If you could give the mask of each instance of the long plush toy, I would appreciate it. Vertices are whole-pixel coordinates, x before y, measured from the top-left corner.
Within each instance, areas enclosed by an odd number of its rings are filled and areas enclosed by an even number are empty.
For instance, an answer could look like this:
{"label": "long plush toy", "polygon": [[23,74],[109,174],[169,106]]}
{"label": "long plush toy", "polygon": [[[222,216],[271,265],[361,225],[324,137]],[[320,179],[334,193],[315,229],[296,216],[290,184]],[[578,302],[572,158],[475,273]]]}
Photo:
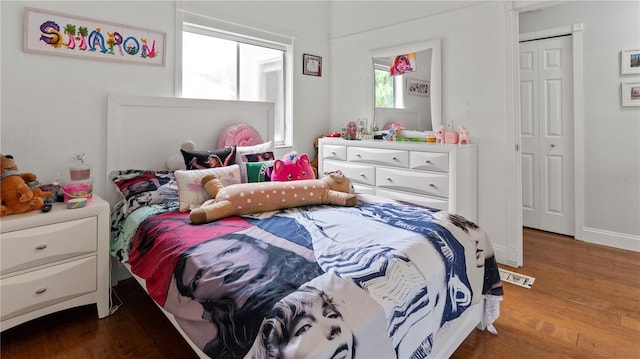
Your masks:
{"label": "long plush toy", "polygon": [[214,175],[208,175],[203,177],[201,182],[207,192],[211,195],[212,199],[204,202],[202,206],[190,212],[190,221],[194,224],[202,224],[230,216],[248,214],[287,208],[309,205],[330,204],[344,206],[355,206],[357,202],[357,197],[349,179],[339,172],[333,172],[321,179],[278,182],[264,182],[236,184],[224,187],[219,179]]}

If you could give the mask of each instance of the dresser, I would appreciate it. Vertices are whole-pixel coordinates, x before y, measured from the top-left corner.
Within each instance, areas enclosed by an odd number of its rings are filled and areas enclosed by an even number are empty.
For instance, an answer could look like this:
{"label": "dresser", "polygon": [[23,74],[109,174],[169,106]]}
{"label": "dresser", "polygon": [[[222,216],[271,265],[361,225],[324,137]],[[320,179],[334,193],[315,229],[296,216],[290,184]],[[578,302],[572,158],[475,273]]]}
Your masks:
{"label": "dresser", "polygon": [[340,169],[352,182],[357,192],[414,203],[459,214],[477,223],[477,146],[473,144],[454,145],[419,142],[402,142],[378,140],[347,140],[340,138],[321,138],[318,146],[319,174]]}
{"label": "dresser", "polygon": [[92,201],[82,208],[67,209],[64,203],[55,203],[50,212],[33,211],[0,218],[0,330],[4,330],[38,317],[65,309],[82,305],[96,303],[99,319],[109,315],[110,280],[109,231],[110,210],[107,202],[94,195]]}

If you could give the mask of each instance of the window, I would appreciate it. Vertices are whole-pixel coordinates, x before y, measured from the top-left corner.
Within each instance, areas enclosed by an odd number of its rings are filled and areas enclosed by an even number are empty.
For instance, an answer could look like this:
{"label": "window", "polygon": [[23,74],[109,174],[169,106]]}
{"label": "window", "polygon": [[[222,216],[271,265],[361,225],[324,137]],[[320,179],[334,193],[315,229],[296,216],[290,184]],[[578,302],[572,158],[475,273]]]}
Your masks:
{"label": "window", "polygon": [[389,64],[385,62],[375,61],[374,62],[375,107],[384,108],[403,108],[404,106],[402,86],[404,75],[390,76]]}
{"label": "window", "polygon": [[287,98],[287,72],[288,54],[292,52],[290,45],[244,35],[183,21],[182,26],[181,76],[177,77],[179,97],[230,100],[263,101],[274,103],[274,143],[278,145],[290,144],[291,131],[288,122],[291,105]]}

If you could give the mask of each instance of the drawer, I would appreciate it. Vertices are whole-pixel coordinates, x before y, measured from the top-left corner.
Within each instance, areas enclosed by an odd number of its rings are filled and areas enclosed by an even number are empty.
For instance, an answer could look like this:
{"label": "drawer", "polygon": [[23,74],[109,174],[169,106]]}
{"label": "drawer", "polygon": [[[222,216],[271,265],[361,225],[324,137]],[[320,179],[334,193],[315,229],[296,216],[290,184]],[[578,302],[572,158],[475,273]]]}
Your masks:
{"label": "drawer", "polygon": [[4,275],[11,272],[28,268],[96,251],[97,247],[97,216],[69,221],[43,226],[3,233],[0,243],[0,274]]}
{"label": "drawer", "polygon": [[375,190],[374,187],[365,185],[355,184],[354,187],[355,192],[359,194],[366,194],[373,195],[375,194]]}
{"label": "drawer", "polygon": [[401,170],[379,166],[376,170],[376,186],[388,189],[393,189],[447,198],[449,194],[449,176],[445,174],[430,173],[415,171]]}
{"label": "drawer", "polygon": [[357,162],[391,166],[408,168],[409,162],[409,151],[384,149],[360,147],[349,147],[347,150],[347,160],[351,162]]}
{"label": "drawer", "polygon": [[0,296],[2,304],[0,308],[1,321],[29,312],[74,298],[84,294],[96,291],[96,256],[85,258],[18,275],[0,280]]}
{"label": "drawer", "polygon": [[424,196],[402,192],[377,188],[375,194],[378,196],[391,199],[409,202],[414,203],[431,208],[442,210],[448,210],[449,202],[446,200],[432,197]]}
{"label": "drawer", "polygon": [[430,171],[449,172],[449,158],[448,154],[444,153],[423,152],[419,152],[411,151],[410,154],[409,164],[409,168],[414,169]]}
{"label": "drawer", "polygon": [[325,172],[338,170],[342,171],[347,178],[349,178],[354,185],[358,183],[368,185],[375,185],[375,167],[345,162],[335,161],[323,161],[323,169]]}
{"label": "drawer", "polygon": [[345,146],[335,145],[323,145],[323,153],[322,158],[325,159],[346,160],[346,148]]}

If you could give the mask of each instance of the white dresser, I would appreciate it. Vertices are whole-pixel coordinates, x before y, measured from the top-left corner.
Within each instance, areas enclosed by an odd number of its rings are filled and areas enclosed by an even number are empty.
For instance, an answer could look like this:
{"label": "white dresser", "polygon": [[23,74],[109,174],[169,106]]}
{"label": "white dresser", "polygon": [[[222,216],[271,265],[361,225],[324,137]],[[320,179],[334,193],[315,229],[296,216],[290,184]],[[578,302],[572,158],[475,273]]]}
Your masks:
{"label": "white dresser", "polygon": [[94,195],[92,201],[83,208],[75,209],[67,209],[63,203],[55,203],[51,211],[47,213],[36,211],[2,217],[0,221],[0,330],[4,330],[38,317],[61,310],[82,305],[97,303],[98,318],[108,317],[110,289],[109,224],[110,212],[108,203]]}
{"label": "white dresser", "polygon": [[454,145],[419,142],[399,142],[379,140],[345,140],[341,138],[321,138],[319,142],[318,153],[319,165],[319,174],[329,171],[340,170],[352,181],[357,192],[371,194],[387,198],[411,202],[459,214],[477,223],[477,148],[475,144]]}

